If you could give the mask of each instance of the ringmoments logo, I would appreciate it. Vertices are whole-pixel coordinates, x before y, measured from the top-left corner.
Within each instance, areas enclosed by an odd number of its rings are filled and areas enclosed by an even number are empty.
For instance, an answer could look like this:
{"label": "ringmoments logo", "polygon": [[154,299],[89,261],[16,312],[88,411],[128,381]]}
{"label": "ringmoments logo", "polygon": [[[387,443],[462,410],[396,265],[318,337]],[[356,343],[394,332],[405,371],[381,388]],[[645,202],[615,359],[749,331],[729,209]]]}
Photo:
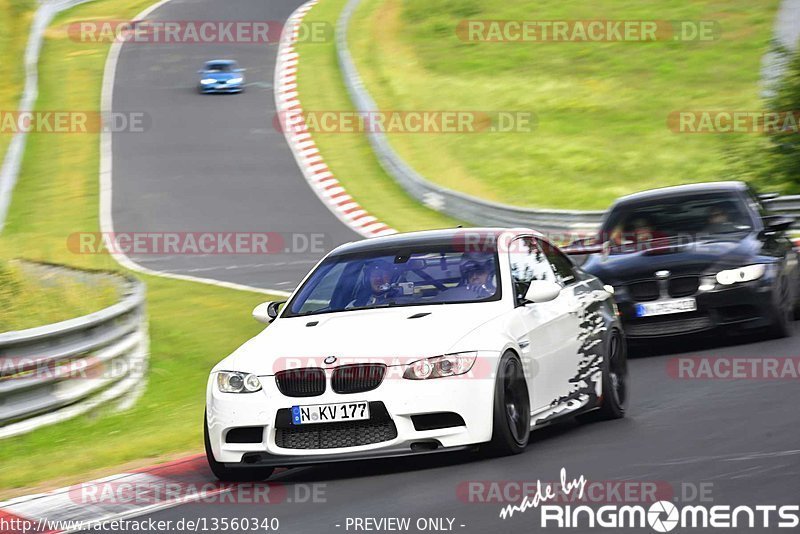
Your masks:
{"label": "ringmoments logo", "polygon": [[740,533],[745,528],[763,528],[796,529],[800,524],[800,505],[777,506],[773,505],[741,506],[717,505],[712,506],[698,505],[689,505],[680,507],[668,501],[658,501],[647,507],[639,505],[609,505],[594,509],[587,506],[568,506],[548,505],[542,506],[540,524],[542,528],[638,528],[649,528],[658,533],[670,532],[674,530],[715,528],[720,529],[735,529]]}
{"label": "ringmoments logo", "polygon": [[755,528],[796,529],[800,526],[800,505],[747,505],[676,504],[667,500],[661,500],[648,504],[611,504],[595,507],[587,505],[557,504],[559,496],[574,496],[571,502],[582,501],[589,482],[584,475],[568,480],[566,470],[561,468],[559,483],[544,483],[537,481],[535,493],[526,495],[518,504],[507,504],[500,509],[499,517],[504,520],[517,514],[538,508],[540,512],[539,523],[540,528],[574,529],[579,528],[608,528],[612,529],[631,528],[649,529],[653,532],[664,533],[676,530],[708,528],[743,530]]}

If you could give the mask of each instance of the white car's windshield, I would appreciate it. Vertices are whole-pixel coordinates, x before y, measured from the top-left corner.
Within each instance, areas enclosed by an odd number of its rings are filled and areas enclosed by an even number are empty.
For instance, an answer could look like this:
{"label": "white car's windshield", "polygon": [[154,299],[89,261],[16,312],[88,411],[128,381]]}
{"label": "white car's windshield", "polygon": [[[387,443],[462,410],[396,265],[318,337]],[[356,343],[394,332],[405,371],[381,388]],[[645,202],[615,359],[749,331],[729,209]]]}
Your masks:
{"label": "white car's windshield", "polygon": [[390,251],[384,250],[374,254],[352,254],[330,257],[320,264],[287,307],[284,317],[370,308],[473,302],[500,299],[500,293],[497,269],[497,255],[493,252],[461,252],[454,248],[439,247],[416,250]]}

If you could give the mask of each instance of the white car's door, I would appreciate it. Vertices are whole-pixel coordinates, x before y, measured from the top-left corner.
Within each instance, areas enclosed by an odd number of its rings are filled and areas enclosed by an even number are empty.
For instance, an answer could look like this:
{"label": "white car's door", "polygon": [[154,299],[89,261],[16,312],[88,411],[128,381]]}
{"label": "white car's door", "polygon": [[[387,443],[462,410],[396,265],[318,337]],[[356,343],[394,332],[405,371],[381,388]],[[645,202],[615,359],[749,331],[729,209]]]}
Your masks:
{"label": "white car's door", "polygon": [[[530,237],[521,237],[514,241],[509,248],[509,258],[517,305],[514,318],[515,332],[522,354],[523,365],[526,369],[529,391],[531,395],[531,409],[534,414],[543,412],[568,395],[573,387],[569,380],[577,373],[580,322],[578,310],[579,303],[574,290],[574,279],[568,284],[558,276],[537,240]],[[564,288],[553,301],[536,303],[525,303],[524,296],[532,280],[549,280],[560,284]]]}

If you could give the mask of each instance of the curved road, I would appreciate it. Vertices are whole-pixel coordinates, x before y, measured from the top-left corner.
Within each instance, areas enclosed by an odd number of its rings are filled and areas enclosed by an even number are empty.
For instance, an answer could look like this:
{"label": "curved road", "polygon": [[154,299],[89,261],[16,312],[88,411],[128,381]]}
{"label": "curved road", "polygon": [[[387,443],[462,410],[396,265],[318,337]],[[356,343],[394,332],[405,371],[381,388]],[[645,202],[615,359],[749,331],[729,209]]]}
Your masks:
{"label": "curved road", "polygon": [[[571,477],[583,474],[590,479],[667,483],[679,497],[682,484],[709,483],[714,504],[797,504],[800,493],[800,447],[797,420],[800,392],[796,381],[743,381],[677,380],[667,375],[668,353],[753,357],[798,355],[798,337],[769,341],[740,340],[741,345],[662,347],[662,353],[631,361],[632,401],[628,419],[584,426],[570,421],[539,432],[524,455],[485,461],[468,456],[439,456],[423,459],[383,461],[294,469],[275,476],[289,491],[311,482],[324,484],[324,502],[250,506],[243,504],[188,504],[150,514],[155,519],[269,516],[281,519],[280,532],[303,533],[345,532],[347,517],[454,517],[453,530],[468,533],[528,532],[538,528],[533,510],[506,520],[498,519],[499,504],[469,503],[458,497],[465,481],[556,480],[563,466]],[[115,231],[270,231],[326,235],[325,247],[358,238],[322,205],[303,179],[281,134],[272,129],[273,97],[271,91],[276,45],[124,45],[117,70],[114,104],[116,110],[145,110],[154,120],[147,134],[118,134],[114,136],[113,211]],[[146,267],[289,291],[320,254],[310,252],[264,256],[145,256],[133,258]],[[297,0],[175,0],[158,9],[150,18],[166,20],[284,20],[301,2]],[[201,96],[195,93],[196,70],[205,58],[235,57],[248,69],[248,91],[241,96]]]}
{"label": "curved road", "polygon": [[[273,126],[275,110],[272,90],[277,44],[232,43],[216,44],[162,44],[126,43],[122,48],[117,66],[113,98],[114,111],[146,112],[151,120],[147,132],[115,134],[113,141],[113,194],[112,207],[115,232],[158,233],[187,232],[279,232],[285,239],[289,254],[129,255],[135,262],[152,269],[286,291],[291,290],[322,254],[311,243],[321,244],[326,251],[339,244],[361,238],[322,205],[301,174],[283,136]],[[172,0],[152,13],[148,19],[167,21],[284,21],[302,2],[298,0]],[[246,69],[247,92],[235,95],[201,95],[196,92],[197,71],[207,59],[234,58]],[[298,236],[294,247],[291,236]]]}

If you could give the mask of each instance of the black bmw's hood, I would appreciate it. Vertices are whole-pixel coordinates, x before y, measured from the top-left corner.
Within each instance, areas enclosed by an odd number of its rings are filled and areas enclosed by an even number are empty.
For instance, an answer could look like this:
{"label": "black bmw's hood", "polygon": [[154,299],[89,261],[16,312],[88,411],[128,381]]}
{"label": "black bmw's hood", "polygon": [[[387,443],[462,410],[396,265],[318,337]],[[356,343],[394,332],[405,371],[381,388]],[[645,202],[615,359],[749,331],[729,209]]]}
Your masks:
{"label": "black bmw's hood", "polygon": [[634,280],[652,278],[655,272],[661,270],[668,270],[674,275],[696,275],[757,262],[757,257],[760,253],[762,244],[755,234],[750,234],[743,238],[739,235],[735,237],[712,237],[692,242],[626,253],[598,254],[591,256],[583,266],[584,270],[598,277],[605,283],[613,285]]}

